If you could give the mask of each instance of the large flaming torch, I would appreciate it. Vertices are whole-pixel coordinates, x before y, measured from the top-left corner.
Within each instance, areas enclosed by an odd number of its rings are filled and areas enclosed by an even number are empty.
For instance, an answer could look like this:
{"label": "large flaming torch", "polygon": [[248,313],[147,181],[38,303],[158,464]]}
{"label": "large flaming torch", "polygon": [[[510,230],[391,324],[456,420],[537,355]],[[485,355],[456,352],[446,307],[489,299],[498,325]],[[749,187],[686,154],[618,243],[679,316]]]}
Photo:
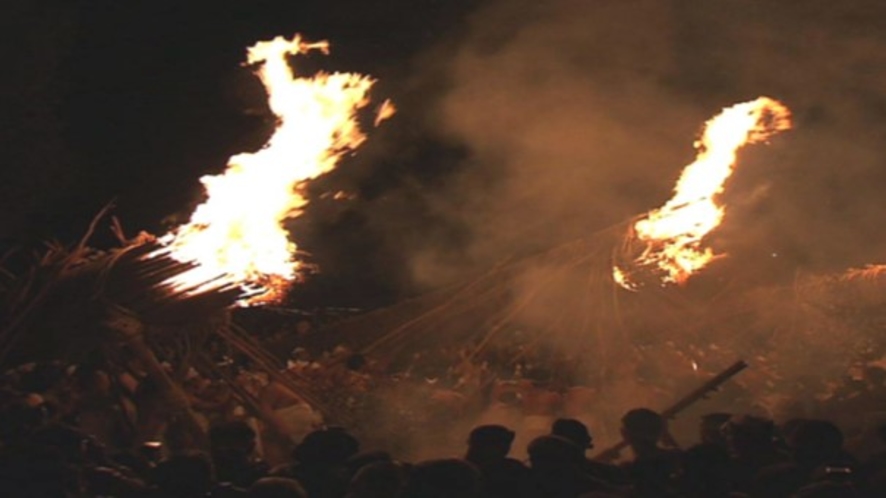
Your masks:
{"label": "large flaming torch", "polygon": [[[280,366],[244,332],[231,323],[228,311],[232,306],[267,302],[281,295],[288,284],[298,277],[300,265],[283,222],[299,214],[305,203],[305,183],[334,168],[342,156],[356,149],[366,139],[358,125],[357,112],[369,103],[367,95],[374,81],[367,77],[350,73],[320,74],[308,79],[295,76],[287,58],[317,50],[327,52],[327,42],[307,43],[298,36],[257,43],[248,49],[247,64],[255,68],[267,91],[270,107],[277,119],[275,132],[260,151],[232,156],[223,175],[203,177],[207,200],[194,211],[189,222],[158,238],[146,235],[128,239],[117,224],[116,232],[125,247],[105,252],[91,250],[86,243],[108,207],[94,219],[82,241],[73,248],[51,246],[32,268],[19,275],[4,271],[0,300],[0,365],[12,365],[40,358],[80,360],[98,353],[110,366],[128,364],[133,356],[140,361],[167,404],[170,421],[180,422],[192,438],[180,444],[201,447],[207,440],[175,378],[191,366],[206,375],[224,375],[201,347],[213,333],[326,414],[330,414],[305,383],[280,374]],[[154,351],[163,351],[166,359],[174,359],[183,370],[171,375],[162,367]],[[387,101],[378,111],[375,124],[395,112]],[[247,396],[240,396],[245,407],[254,404]],[[259,416],[273,418],[256,409]]]}
{"label": "large flaming torch", "polygon": [[685,167],[676,185],[674,196],[660,208],[650,212],[634,223],[631,237],[644,245],[643,252],[626,265],[613,267],[613,280],[626,289],[636,290],[640,284],[632,277],[642,273],[652,273],[664,284],[683,283],[695,272],[704,267],[717,256],[711,248],[703,245],[703,238],[721,223],[725,212],[725,206],[717,202],[717,195],[723,192],[725,183],[734,170],[737,152],[742,146],[764,141],[774,134],[790,128],[790,111],[781,103],[766,96],[755,100],[730,106],[707,122],[702,137],[695,144],[699,152],[695,161]]}
{"label": "large flaming torch", "polygon": [[[248,49],[247,64],[255,66],[268,94],[270,107],[278,119],[276,131],[261,151],[233,155],[224,174],[201,178],[208,199],[193,212],[189,222],[158,238],[169,256],[178,261],[191,264],[189,270],[169,278],[165,283],[175,291],[200,292],[232,285],[242,287],[245,296],[239,304],[254,304],[275,300],[299,274],[300,262],[294,258],[296,247],[281,224],[287,219],[297,216],[306,203],[303,191],[306,182],[333,169],[342,156],[358,147],[366,139],[357,124],[356,112],[368,103],[367,93],[374,81],[367,77],[352,73],[319,74],[311,78],[296,77],[289,64],[288,57],[318,50],[328,53],[327,42],[307,43],[297,35],[290,40],[281,37],[258,43]],[[389,117],[394,107],[384,105],[379,117]]]}

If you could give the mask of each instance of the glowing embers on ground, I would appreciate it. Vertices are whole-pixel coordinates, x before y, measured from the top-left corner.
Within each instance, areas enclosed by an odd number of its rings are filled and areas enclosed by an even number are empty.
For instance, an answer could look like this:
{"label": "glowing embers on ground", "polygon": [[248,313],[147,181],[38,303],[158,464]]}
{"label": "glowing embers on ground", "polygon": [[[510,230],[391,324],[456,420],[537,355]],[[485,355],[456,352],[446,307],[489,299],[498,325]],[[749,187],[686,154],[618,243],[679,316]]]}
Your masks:
{"label": "glowing embers on ground", "polygon": [[760,97],[753,101],[737,104],[727,108],[706,123],[702,137],[695,145],[699,152],[694,162],[685,167],[676,185],[674,196],[662,207],[652,211],[633,224],[632,236],[646,247],[641,254],[624,266],[613,267],[613,280],[627,290],[636,290],[640,283],[631,277],[641,272],[655,274],[662,284],[683,283],[694,273],[705,266],[716,257],[712,249],[702,245],[703,238],[721,223],[726,207],[717,203],[716,196],[723,191],[725,182],[733,172],[737,150],[743,146],[764,141],[774,134],[790,128],[790,111],[781,103],[768,97]]}
{"label": "glowing embers on ground", "polygon": [[290,40],[281,37],[257,43],[248,49],[247,64],[253,65],[267,91],[270,108],[277,117],[277,129],[260,151],[232,156],[223,175],[202,177],[207,199],[193,213],[188,223],[177,228],[159,239],[174,259],[195,264],[194,268],[166,282],[176,290],[190,289],[194,292],[223,285],[241,285],[248,296],[241,305],[275,300],[299,274],[300,262],[294,257],[296,248],[282,224],[288,218],[298,216],[306,201],[302,193],[306,182],[333,169],[340,158],[360,145],[365,138],[358,125],[356,111],[368,104],[367,93],[375,81],[365,76],[348,73],[318,74],[310,78],[297,77],[290,66],[288,57],[316,50],[328,53],[327,42],[307,43],[297,35]]}

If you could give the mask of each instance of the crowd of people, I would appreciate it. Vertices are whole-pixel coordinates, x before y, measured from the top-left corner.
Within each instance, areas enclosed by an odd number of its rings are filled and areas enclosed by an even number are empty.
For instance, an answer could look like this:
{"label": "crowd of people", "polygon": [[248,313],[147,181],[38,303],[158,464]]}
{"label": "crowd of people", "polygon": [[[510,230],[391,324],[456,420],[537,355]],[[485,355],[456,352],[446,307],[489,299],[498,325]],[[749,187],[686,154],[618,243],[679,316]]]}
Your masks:
{"label": "crowd of people", "polygon": [[[701,417],[694,445],[679,445],[661,414],[646,408],[629,409],[617,419],[618,433],[628,443],[623,451],[599,451],[594,408],[605,409],[588,388],[541,385],[530,377],[479,385],[485,377],[469,370],[477,368],[464,353],[452,352],[466,361],[449,361],[447,385],[436,386],[440,379],[415,374],[428,389],[412,395],[427,407],[425,416],[381,412],[353,393],[383,393],[387,387],[373,373],[373,362],[342,349],[314,360],[302,350],[294,352],[287,368],[297,377],[311,380],[354,397],[345,401],[362,420],[360,429],[329,426],[319,412],[285,385],[255,370],[242,369],[234,381],[240,390],[191,370],[184,373],[183,389],[208,439],[202,444],[187,437],[156,385],[133,364],[129,372],[112,371],[96,365],[29,364],[5,373],[0,388],[0,495],[14,497],[305,497],[312,498],[685,497],[886,497],[886,441],[868,441],[865,454],[852,454],[838,425],[821,419],[797,418],[778,424],[766,417],[717,412]],[[485,392],[474,426],[455,433],[442,417],[458,418],[472,402],[464,392]],[[404,451],[393,444],[398,430],[424,442],[420,452]],[[250,393],[256,404],[247,408],[236,392]]]}

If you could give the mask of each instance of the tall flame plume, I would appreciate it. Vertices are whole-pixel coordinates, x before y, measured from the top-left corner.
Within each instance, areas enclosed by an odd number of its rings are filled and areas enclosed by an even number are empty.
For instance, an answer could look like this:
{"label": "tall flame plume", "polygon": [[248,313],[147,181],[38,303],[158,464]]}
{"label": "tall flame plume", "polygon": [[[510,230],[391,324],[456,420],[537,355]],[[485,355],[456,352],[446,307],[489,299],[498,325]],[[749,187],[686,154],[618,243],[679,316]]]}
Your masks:
{"label": "tall flame plume", "polygon": [[367,93],[375,81],[365,76],[350,73],[318,74],[311,78],[298,78],[289,64],[289,57],[318,50],[328,54],[328,42],[308,43],[296,34],[292,39],[278,38],[259,42],[248,48],[246,63],[254,67],[267,92],[269,106],[278,119],[275,131],[263,148],[253,153],[243,153],[230,157],[224,174],[200,178],[208,198],[192,214],[189,222],[158,238],[173,259],[194,264],[194,268],[166,282],[175,289],[190,289],[196,292],[221,284],[242,286],[249,297],[242,304],[254,304],[276,300],[297,277],[301,264],[295,257],[296,246],[283,226],[285,220],[299,215],[307,201],[303,194],[306,182],[332,170],[343,155],[357,148],[366,139],[358,125],[356,112],[369,103]]}
{"label": "tall flame plume", "polygon": [[[721,223],[725,212],[725,206],[718,203],[716,197],[723,192],[725,183],[734,171],[737,152],[743,146],[764,141],[773,135],[791,127],[790,112],[784,104],[767,97],[760,97],[752,101],[738,104],[727,108],[706,123],[702,137],[694,144],[699,152],[694,162],[685,167],[675,187],[675,194],[665,205],[650,212],[633,225],[635,237],[646,245],[645,250],[631,265],[640,268],[650,268],[660,274],[663,283],[683,283],[694,273],[705,266],[717,256],[710,247],[703,247],[703,238]],[[630,272],[614,266],[613,279],[628,290],[636,290],[636,285],[628,277]]]}

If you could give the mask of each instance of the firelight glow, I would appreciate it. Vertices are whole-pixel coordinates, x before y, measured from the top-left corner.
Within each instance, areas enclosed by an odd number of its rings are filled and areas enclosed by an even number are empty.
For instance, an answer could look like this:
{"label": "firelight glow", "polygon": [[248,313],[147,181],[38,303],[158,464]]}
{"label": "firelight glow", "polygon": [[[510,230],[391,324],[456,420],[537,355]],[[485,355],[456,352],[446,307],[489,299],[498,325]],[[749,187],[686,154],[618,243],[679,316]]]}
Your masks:
{"label": "firelight glow", "polygon": [[285,220],[299,215],[307,202],[302,192],[307,182],[333,169],[343,155],[356,149],[366,138],[358,126],[356,112],[369,103],[367,94],[374,82],[370,77],[349,73],[320,73],[310,78],[297,77],[290,66],[289,57],[317,50],[328,53],[327,42],[308,43],[297,34],[291,39],[279,38],[258,42],[247,50],[247,64],[253,66],[267,91],[269,106],[277,118],[276,130],[263,148],[253,153],[243,153],[231,157],[224,174],[202,177],[207,199],[193,213],[188,223],[159,238],[172,257],[178,261],[194,263],[196,267],[166,282],[175,289],[196,292],[221,284],[241,285],[249,296],[242,304],[255,304],[276,300],[297,277],[301,264],[295,257],[296,246],[283,226]]}
{"label": "firelight glow", "polygon": [[[650,268],[659,273],[663,284],[683,283],[694,273],[705,266],[717,256],[710,247],[703,247],[702,239],[720,224],[725,212],[725,206],[717,203],[716,196],[723,192],[725,182],[733,173],[737,152],[742,146],[764,141],[776,133],[791,128],[790,112],[784,104],[767,97],[760,97],[752,101],[738,104],[727,108],[706,123],[702,137],[694,144],[699,152],[694,162],[685,167],[676,185],[674,196],[660,208],[652,211],[634,224],[634,233],[638,240],[646,244],[645,251],[632,263],[635,268]],[[633,291],[635,286],[629,279],[629,272],[616,267],[620,277],[615,282]]]}

